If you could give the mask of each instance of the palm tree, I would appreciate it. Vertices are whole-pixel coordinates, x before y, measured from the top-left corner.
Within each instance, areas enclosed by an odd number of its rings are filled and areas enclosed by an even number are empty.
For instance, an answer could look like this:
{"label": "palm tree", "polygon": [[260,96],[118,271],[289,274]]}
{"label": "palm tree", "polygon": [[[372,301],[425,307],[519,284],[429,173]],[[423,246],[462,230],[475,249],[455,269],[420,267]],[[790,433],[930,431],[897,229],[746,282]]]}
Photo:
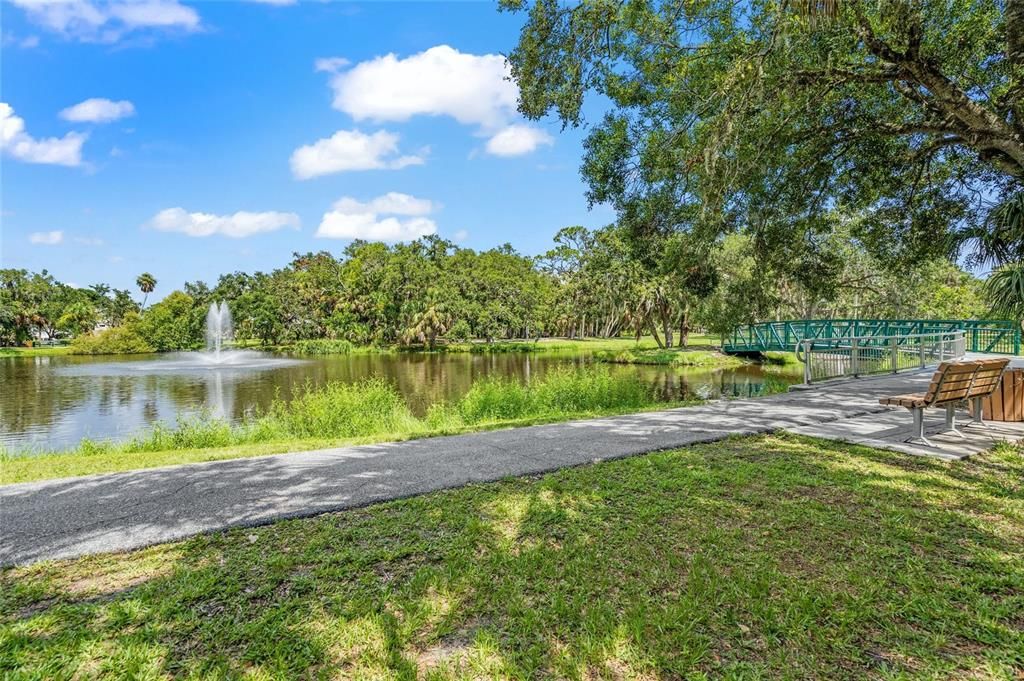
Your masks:
{"label": "palm tree", "polygon": [[992,272],[986,282],[986,296],[991,304],[993,313],[997,315],[1020,321],[1024,320],[1024,263],[1016,262],[1003,265]]}
{"label": "palm tree", "polygon": [[137,276],[136,283],[139,288],[144,294],[144,299],[141,307],[144,309],[148,298],[148,294],[152,292],[157,284],[157,281],[153,275],[147,272],[145,272]]}
{"label": "palm tree", "polygon": [[967,250],[966,263],[971,266],[1002,265],[1008,263],[1024,261],[1024,191],[1018,191],[1008,197],[991,211],[983,224],[967,230],[958,236],[957,251]]}

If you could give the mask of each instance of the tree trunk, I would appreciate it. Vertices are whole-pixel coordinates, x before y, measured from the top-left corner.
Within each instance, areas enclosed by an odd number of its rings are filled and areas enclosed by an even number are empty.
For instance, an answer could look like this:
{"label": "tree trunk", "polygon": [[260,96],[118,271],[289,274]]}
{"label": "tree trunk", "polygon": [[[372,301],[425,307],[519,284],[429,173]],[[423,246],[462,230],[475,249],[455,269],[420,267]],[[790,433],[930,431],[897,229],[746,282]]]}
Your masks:
{"label": "tree trunk", "polygon": [[653,318],[647,320],[653,337],[657,344],[659,348],[664,348],[665,346],[660,337],[657,330],[657,326],[654,322]]}

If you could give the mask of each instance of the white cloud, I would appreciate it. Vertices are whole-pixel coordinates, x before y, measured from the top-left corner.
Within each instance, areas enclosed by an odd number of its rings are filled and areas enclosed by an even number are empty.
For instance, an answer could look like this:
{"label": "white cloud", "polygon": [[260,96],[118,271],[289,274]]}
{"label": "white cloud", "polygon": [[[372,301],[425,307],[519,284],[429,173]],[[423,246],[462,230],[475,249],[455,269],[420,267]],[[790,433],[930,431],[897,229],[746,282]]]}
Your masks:
{"label": "white cloud", "polygon": [[390,242],[410,241],[437,232],[436,222],[424,216],[433,212],[440,207],[434,202],[395,192],[391,192],[364,203],[350,197],[344,197],[333,204],[332,210],[324,214],[315,236],[322,238],[347,239],[361,239]]}
{"label": "white cloud", "polygon": [[298,0],[246,0],[249,2],[260,4],[283,6],[289,5],[296,4]]}
{"label": "white cloud", "polygon": [[34,244],[45,245],[56,245],[63,242],[63,231],[59,230],[52,230],[54,231],[40,232],[34,232],[29,235],[29,241]]}
{"label": "white cloud", "polygon": [[340,57],[326,57],[316,59],[314,63],[314,71],[321,72],[335,73],[351,63],[348,59]]}
{"label": "white cloud", "polygon": [[486,130],[494,130],[503,126],[516,115],[518,89],[507,77],[511,74],[505,58],[496,54],[475,55],[464,53],[446,45],[440,45],[403,59],[391,54],[360,63],[349,69],[336,74],[330,81],[334,93],[333,106],[358,120],[391,121],[404,121],[416,115],[449,116],[464,124],[477,126]]}
{"label": "white cloud", "polygon": [[175,0],[11,0],[12,4],[21,7],[27,14],[31,21],[67,38],[88,42],[115,42],[125,35],[133,32],[147,30],[173,30],[192,32],[200,29],[200,17],[194,9]]}
{"label": "white cloud", "polygon": [[453,239],[458,243],[462,243],[468,238],[469,234],[466,230],[457,230],[453,236]]}
{"label": "white cloud", "polygon": [[85,246],[100,246],[104,245],[104,241],[102,239],[95,237],[75,237],[74,239],[75,243]]}
{"label": "white cloud", "polygon": [[298,229],[300,225],[300,218],[295,213],[269,212],[261,212],[257,213],[242,211],[226,216],[195,212],[190,213],[179,207],[161,210],[146,225],[160,231],[184,233],[189,236],[202,237],[218,234],[233,238],[244,238],[255,234],[275,231],[286,227]]}
{"label": "white cloud", "polygon": [[390,54],[359,63],[350,68],[341,58],[318,59],[315,70],[332,73],[330,84],[334,94],[333,106],[358,121],[401,122],[418,115],[449,116],[464,125],[474,126],[476,134],[488,137],[486,152],[500,156],[517,156],[532,152],[540,146],[554,144],[554,139],[545,131],[522,123],[517,111],[518,90],[510,78],[510,69],[505,58],[496,54],[475,55],[461,52],[447,45],[440,45],[404,58]]}
{"label": "white cloud", "polygon": [[63,110],[58,114],[65,120],[76,122],[105,123],[135,115],[135,106],[128,100],[113,101],[105,98],[91,98]]}
{"label": "white cloud", "polygon": [[433,220],[420,217],[403,220],[393,217],[380,219],[372,213],[364,214],[346,214],[333,211],[325,214],[316,234],[316,237],[340,239],[362,239],[374,241],[397,242],[414,240],[420,237],[436,233],[436,225]]}
{"label": "white cloud", "polygon": [[25,131],[24,120],[15,115],[13,108],[7,103],[0,102],[0,150],[11,157],[29,163],[74,166],[82,165],[81,151],[87,135],[82,133],[70,132],[60,138],[35,139]]}
{"label": "white cloud", "polygon": [[413,196],[397,192],[390,192],[366,202],[361,202],[349,197],[344,197],[334,203],[334,210],[347,213],[378,213],[408,216],[427,215],[439,209],[439,206],[430,200],[417,198]]}
{"label": "white cloud", "polygon": [[383,130],[368,135],[357,130],[340,130],[329,138],[319,140],[313,144],[300,147],[293,152],[290,162],[293,175],[299,179],[308,179],[322,175],[346,171],[374,169],[399,169],[407,166],[423,164],[424,160],[421,155],[400,155],[398,148],[399,135]]}
{"label": "white cloud", "polygon": [[551,145],[555,141],[545,130],[523,124],[514,124],[503,129],[489,139],[486,145],[486,151],[492,155],[505,156],[516,156],[530,153],[542,145]]}

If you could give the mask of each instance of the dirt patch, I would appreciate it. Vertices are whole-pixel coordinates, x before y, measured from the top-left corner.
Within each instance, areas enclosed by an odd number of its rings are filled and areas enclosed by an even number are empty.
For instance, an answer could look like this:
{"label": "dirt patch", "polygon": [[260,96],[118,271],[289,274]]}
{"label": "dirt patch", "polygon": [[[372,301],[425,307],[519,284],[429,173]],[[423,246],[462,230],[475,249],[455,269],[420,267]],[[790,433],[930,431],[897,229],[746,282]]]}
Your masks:
{"label": "dirt patch", "polygon": [[414,659],[420,676],[424,675],[431,669],[444,665],[448,665],[458,668],[463,666],[470,652],[476,633],[481,628],[481,623],[476,620],[472,620],[452,633],[442,637],[434,644],[416,653]]}

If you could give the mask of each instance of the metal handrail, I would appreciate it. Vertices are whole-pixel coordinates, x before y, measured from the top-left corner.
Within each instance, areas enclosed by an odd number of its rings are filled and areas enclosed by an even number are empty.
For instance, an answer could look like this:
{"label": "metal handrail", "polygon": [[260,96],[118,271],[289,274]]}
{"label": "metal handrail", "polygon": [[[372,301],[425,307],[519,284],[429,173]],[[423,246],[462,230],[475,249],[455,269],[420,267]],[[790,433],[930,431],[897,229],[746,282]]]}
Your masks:
{"label": "metal handrail", "polygon": [[[871,373],[891,372],[895,373],[903,369],[922,368],[928,365],[930,359],[941,361],[963,357],[966,352],[965,332],[961,330],[945,330],[920,333],[860,336],[840,338],[805,338],[798,340],[793,348],[798,360],[804,364],[804,384],[810,384],[816,379],[831,379],[849,375],[856,376]],[[813,364],[815,345],[822,346],[821,357],[816,376]],[[912,350],[917,356],[917,361],[901,366],[900,355],[908,356]],[[849,351],[848,362],[844,362],[842,353],[837,357],[836,350]],[[926,338],[935,340],[930,348],[923,342]],[[916,339],[916,343],[907,343]]]}
{"label": "metal handrail", "polygon": [[873,335],[850,337],[840,337],[829,339],[813,338],[799,339],[795,345],[795,352],[800,359],[800,354],[799,350],[800,346],[808,344],[812,345],[818,342],[823,342],[833,341],[832,348],[837,346],[833,343],[849,341],[859,341],[863,340],[876,341],[895,338],[914,338],[918,337],[948,335],[954,340],[958,337],[965,337],[965,332],[961,330],[943,330],[927,333],[905,334],[893,334],[885,336]]}
{"label": "metal handrail", "polygon": [[918,320],[898,319],[807,319],[770,321],[738,326],[723,339],[723,349],[727,352],[763,352],[773,350],[789,350],[798,341],[804,339],[839,339],[869,335],[876,337],[900,333],[932,333],[946,331],[964,331],[967,348],[975,353],[1020,354],[1022,347],[1020,326],[1008,320],[959,320],[937,319]]}

